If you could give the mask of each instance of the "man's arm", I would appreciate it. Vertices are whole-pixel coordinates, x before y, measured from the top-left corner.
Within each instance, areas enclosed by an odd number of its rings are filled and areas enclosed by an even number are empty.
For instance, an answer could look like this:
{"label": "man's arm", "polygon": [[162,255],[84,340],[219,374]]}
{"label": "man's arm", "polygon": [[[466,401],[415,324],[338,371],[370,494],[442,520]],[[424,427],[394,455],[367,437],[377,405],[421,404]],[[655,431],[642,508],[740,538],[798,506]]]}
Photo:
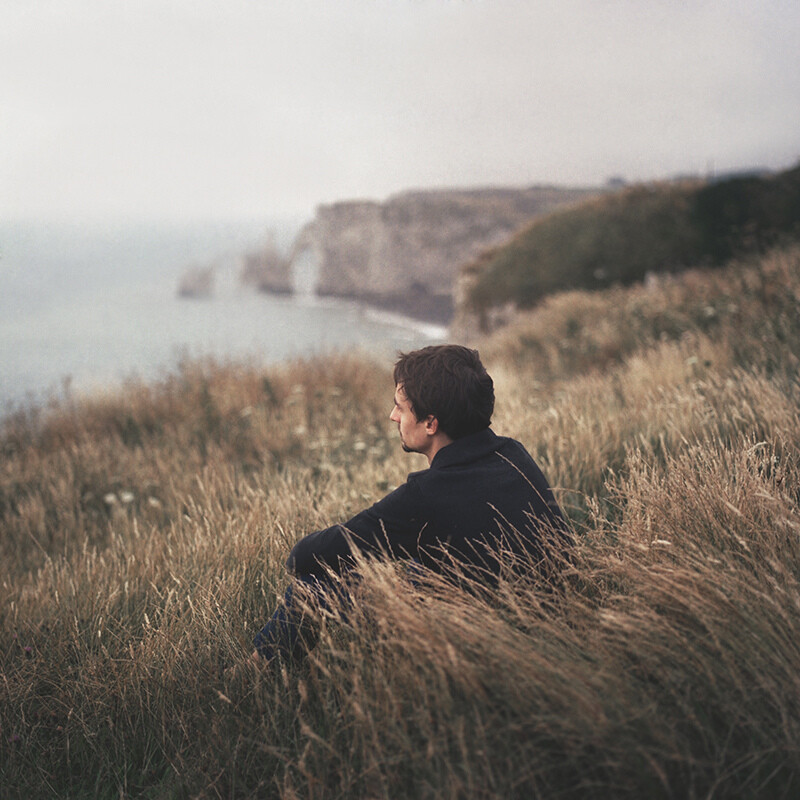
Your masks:
{"label": "man's arm", "polygon": [[294,546],[287,561],[287,568],[291,573],[322,576],[326,566],[338,573],[352,565],[353,561],[349,539],[361,552],[385,555],[392,558],[417,557],[419,533],[425,524],[420,491],[414,482],[407,482],[375,504],[344,523],[307,535]]}

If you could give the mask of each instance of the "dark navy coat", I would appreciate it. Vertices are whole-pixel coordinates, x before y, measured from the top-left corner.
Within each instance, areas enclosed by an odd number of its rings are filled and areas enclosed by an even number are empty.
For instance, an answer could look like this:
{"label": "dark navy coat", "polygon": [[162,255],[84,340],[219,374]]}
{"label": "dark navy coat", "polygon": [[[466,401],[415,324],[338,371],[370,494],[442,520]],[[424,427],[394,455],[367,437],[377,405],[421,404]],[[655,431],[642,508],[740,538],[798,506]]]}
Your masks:
{"label": "dark navy coat", "polygon": [[436,570],[453,557],[460,563],[496,573],[500,567],[496,554],[498,545],[515,552],[543,553],[556,532],[565,541],[564,519],[545,477],[525,448],[514,439],[498,436],[490,428],[456,440],[438,451],[428,469],[409,474],[407,482],[373,505],[346,522],[308,535],[294,546],[286,567],[295,574],[322,576],[326,566],[339,573],[352,564],[351,541],[364,553],[386,557],[415,559]]}

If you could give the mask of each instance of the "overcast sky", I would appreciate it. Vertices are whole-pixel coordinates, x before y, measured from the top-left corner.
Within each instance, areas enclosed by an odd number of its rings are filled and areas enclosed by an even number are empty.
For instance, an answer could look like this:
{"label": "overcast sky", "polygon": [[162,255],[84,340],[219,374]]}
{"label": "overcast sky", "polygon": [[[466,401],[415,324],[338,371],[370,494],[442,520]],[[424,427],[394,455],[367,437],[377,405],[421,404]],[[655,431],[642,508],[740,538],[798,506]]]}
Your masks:
{"label": "overcast sky", "polygon": [[404,189],[444,186],[602,183],[616,174],[634,180],[753,167],[785,168],[800,161],[800,2],[793,0],[276,0],[0,0],[0,217],[162,217],[183,218],[310,214],[317,203],[359,197],[381,198]]}

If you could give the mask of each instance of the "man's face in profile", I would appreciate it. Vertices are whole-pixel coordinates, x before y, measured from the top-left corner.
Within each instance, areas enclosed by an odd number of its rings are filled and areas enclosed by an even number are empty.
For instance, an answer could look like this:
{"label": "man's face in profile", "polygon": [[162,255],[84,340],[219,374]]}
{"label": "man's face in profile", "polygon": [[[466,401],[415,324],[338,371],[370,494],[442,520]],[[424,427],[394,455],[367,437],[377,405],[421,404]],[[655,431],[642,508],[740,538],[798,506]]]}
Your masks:
{"label": "man's face in profile", "polygon": [[401,384],[397,384],[394,397],[394,406],[389,419],[398,424],[400,439],[403,450],[407,452],[426,453],[431,443],[427,431],[427,420],[418,420],[404,391]]}

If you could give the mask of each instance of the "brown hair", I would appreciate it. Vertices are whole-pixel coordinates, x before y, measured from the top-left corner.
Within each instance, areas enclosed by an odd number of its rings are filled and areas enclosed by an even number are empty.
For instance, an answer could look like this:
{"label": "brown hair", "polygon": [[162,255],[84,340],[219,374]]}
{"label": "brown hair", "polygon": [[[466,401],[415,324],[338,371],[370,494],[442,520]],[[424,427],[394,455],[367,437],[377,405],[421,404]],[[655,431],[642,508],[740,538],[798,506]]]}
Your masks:
{"label": "brown hair", "polygon": [[431,415],[437,419],[441,430],[451,438],[455,439],[487,428],[490,424],[494,406],[494,383],[481,362],[477,351],[458,345],[437,345],[406,353],[401,353],[394,367],[394,382],[401,385],[415,415],[419,421]]}

